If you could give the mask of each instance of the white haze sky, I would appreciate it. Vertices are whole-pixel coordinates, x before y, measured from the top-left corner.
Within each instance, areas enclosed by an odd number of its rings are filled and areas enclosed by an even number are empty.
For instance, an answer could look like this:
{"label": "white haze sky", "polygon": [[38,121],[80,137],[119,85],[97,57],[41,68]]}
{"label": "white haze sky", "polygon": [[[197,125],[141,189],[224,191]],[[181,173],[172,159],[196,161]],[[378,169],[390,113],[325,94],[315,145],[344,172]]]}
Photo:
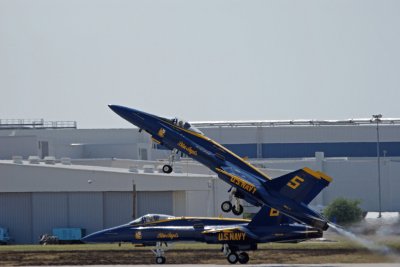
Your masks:
{"label": "white haze sky", "polygon": [[191,121],[217,120],[328,119],[368,118],[372,114],[381,113],[386,117],[400,117],[399,105],[400,95],[400,1],[380,0],[303,1],[295,0],[258,1],[212,0],[191,1],[151,0],[142,1],[114,0],[0,0],[0,119],[31,118],[43,118],[47,120],[77,120],[79,128],[131,127],[128,123],[108,109],[107,104],[120,104],[164,116],[179,116]]}

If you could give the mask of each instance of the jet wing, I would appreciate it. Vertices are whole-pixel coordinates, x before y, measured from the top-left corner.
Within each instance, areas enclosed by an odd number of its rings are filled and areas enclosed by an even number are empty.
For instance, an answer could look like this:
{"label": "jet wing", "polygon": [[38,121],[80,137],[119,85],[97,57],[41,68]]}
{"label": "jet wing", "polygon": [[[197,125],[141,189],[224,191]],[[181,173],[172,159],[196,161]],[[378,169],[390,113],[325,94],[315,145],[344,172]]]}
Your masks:
{"label": "jet wing", "polygon": [[219,228],[214,228],[208,229],[202,232],[202,234],[208,234],[221,232],[242,230],[244,228],[238,227],[228,227],[224,228],[218,227]]}

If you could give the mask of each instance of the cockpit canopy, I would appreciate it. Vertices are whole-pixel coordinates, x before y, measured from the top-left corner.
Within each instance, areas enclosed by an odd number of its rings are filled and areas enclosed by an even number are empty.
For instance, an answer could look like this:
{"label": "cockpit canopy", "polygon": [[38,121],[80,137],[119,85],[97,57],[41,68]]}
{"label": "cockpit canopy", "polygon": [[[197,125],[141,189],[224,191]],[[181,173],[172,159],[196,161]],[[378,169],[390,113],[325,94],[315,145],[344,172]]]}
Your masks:
{"label": "cockpit canopy", "polygon": [[172,123],[177,126],[188,130],[191,131],[198,133],[203,135],[203,134],[200,130],[193,126],[188,122],[179,118],[175,117],[176,118],[171,119]]}
{"label": "cockpit canopy", "polygon": [[175,218],[174,216],[162,214],[146,214],[148,215],[144,215],[130,222],[129,224],[139,224],[155,222],[162,220],[170,219]]}

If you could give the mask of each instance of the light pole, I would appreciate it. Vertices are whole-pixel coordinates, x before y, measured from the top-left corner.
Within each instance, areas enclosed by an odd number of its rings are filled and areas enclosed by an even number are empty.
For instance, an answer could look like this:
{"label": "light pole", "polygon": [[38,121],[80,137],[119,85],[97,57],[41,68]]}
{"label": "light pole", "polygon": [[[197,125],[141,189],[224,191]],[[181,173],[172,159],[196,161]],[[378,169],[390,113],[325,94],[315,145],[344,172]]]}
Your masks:
{"label": "light pole", "polygon": [[137,196],[136,185],[134,179],[132,179],[132,219],[135,219],[136,217],[137,212],[136,209],[136,204],[137,206],[136,202]]}
{"label": "light pole", "polygon": [[380,218],[382,217],[381,198],[381,180],[380,161],[380,145],[379,126],[379,122],[381,122],[382,114],[378,114],[376,115],[372,115],[372,116],[376,123],[377,135],[377,146],[376,144],[377,150],[377,157],[378,175],[378,189],[379,207],[379,213],[378,218]]}

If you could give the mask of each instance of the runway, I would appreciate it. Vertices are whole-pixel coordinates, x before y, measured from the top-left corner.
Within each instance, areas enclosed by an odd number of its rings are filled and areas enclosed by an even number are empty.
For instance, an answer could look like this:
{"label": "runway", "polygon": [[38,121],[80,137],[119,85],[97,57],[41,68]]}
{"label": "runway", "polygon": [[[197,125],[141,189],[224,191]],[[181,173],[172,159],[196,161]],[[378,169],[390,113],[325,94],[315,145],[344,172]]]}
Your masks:
{"label": "runway", "polygon": [[[400,263],[365,263],[361,264],[256,264],[254,265],[250,264],[244,265],[240,264],[234,265],[229,264],[227,265],[203,264],[180,264],[178,265],[174,264],[168,265],[170,264],[158,265],[81,265],[78,267],[106,267],[104,266],[111,267],[154,267],[158,266],[158,267],[162,266],[175,267],[189,267],[193,266],[200,267],[230,267],[234,266],[253,267],[306,267],[304,266],[310,267],[314,266],[315,267],[396,267],[400,266]],[[49,267],[76,267],[76,265],[65,265],[63,266],[46,266]],[[43,267],[41,266],[30,266],[33,267]]]}

